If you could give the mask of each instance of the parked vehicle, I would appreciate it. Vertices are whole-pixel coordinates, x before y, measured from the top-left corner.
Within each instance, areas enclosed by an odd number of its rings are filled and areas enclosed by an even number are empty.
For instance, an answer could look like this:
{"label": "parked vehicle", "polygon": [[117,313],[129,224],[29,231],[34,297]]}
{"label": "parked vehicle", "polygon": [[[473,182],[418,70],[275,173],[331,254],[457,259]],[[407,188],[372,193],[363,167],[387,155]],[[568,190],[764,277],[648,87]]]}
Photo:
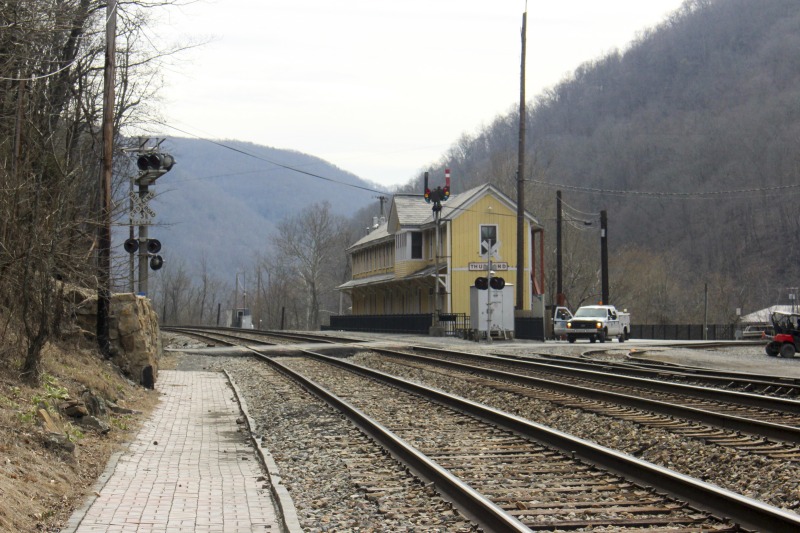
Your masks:
{"label": "parked vehicle", "polygon": [[771,314],[771,319],[775,333],[773,336],[767,335],[763,337],[769,340],[765,348],[767,355],[772,356],[778,356],[786,358],[793,358],[800,348],[800,314],[776,311]]}
{"label": "parked vehicle", "polygon": [[616,336],[620,343],[630,338],[630,315],[626,312],[619,312],[613,305],[592,305],[580,307],[572,318],[566,321],[566,338],[572,344],[579,338],[587,338],[593,343],[597,341],[603,342]]}
{"label": "parked vehicle", "polygon": [[567,327],[566,325],[568,321],[573,318],[571,311],[565,307],[559,306],[555,308],[553,319],[553,335],[556,339],[565,338],[567,334]]}

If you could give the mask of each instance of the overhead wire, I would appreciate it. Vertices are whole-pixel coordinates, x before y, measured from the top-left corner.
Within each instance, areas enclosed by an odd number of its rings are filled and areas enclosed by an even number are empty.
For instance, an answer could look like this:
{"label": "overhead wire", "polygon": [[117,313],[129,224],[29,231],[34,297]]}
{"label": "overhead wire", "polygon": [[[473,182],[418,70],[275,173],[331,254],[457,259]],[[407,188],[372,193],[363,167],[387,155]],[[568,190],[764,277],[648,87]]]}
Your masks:
{"label": "overhead wire", "polygon": [[167,123],[161,122],[156,123],[168,127],[185,134],[232,151],[273,165],[288,170],[326,181],[370,192],[381,194],[392,194],[392,193],[372,188],[349,183],[303,170],[292,166],[283,164],[220,142],[198,136],[192,133]]}
{"label": "overhead wire", "polygon": [[783,193],[788,190],[794,189],[800,193],[800,183],[779,186],[757,187],[741,189],[710,191],[678,192],[645,191],[629,190],[621,190],[585,187],[562,184],[557,184],[529,178],[527,181],[551,188],[565,189],[580,192],[621,196],[637,196],[642,197],[689,199],[698,199],[702,200],[715,199],[724,196],[730,196],[759,193]]}

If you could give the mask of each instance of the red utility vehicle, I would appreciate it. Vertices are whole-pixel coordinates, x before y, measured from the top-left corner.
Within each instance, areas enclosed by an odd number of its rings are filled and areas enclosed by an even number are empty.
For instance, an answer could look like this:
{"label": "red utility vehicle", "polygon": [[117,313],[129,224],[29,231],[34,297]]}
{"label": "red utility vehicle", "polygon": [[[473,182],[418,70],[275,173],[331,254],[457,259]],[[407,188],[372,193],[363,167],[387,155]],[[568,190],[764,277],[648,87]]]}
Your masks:
{"label": "red utility vehicle", "polygon": [[776,311],[771,314],[771,319],[775,334],[772,336],[764,335],[769,341],[765,348],[767,355],[788,358],[794,357],[797,351],[800,351],[800,314]]}

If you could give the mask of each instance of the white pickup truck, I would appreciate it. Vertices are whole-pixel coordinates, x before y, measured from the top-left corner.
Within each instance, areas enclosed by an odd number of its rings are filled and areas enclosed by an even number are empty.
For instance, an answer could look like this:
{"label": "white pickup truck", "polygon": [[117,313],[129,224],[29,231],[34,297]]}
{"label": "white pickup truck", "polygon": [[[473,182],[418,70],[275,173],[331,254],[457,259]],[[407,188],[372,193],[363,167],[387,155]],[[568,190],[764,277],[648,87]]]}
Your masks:
{"label": "white pickup truck", "polygon": [[587,338],[593,343],[597,341],[603,342],[616,336],[620,343],[630,338],[630,313],[617,311],[615,307],[610,305],[592,305],[580,307],[573,316],[565,307],[557,307],[554,316],[554,334],[556,338],[565,336],[570,343],[574,343],[577,338]]}

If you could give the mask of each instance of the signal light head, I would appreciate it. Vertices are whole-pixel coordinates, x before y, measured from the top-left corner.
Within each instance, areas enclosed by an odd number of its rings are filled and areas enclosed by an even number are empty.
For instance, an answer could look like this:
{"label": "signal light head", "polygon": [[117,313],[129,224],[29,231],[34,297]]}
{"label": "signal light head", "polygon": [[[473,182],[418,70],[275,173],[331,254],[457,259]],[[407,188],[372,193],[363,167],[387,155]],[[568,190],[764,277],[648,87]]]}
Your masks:
{"label": "signal light head", "polygon": [[143,171],[150,170],[160,170],[169,171],[175,163],[175,159],[169,154],[155,153],[141,154],[137,160],[137,165],[139,169]]}
{"label": "signal light head", "polygon": [[478,277],[475,281],[475,287],[480,290],[487,290],[489,286],[489,282],[488,278],[484,277]]}
{"label": "signal light head", "polygon": [[137,252],[139,248],[139,244],[138,240],[132,238],[128,238],[124,243],[123,247],[126,252],[131,254]]}
{"label": "signal light head", "polygon": [[489,283],[490,287],[495,290],[502,290],[505,286],[505,282],[504,278],[500,277],[492,277]]}
{"label": "signal light head", "polygon": [[137,179],[137,183],[140,185],[150,184],[162,175],[171,170],[176,162],[174,158],[168,154],[152,152],[140,154],[137,160],[137,166],[142,173]]}

